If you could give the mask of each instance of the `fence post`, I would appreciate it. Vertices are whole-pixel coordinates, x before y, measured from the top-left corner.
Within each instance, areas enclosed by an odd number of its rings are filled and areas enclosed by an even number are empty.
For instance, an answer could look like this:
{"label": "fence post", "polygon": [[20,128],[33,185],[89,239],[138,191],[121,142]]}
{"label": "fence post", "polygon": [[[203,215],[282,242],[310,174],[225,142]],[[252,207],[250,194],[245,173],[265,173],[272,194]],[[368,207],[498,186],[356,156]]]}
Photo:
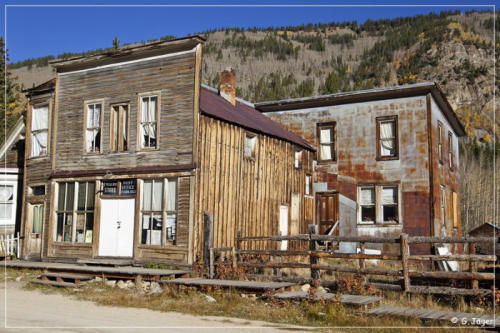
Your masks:
{"label": "fence post", "polygon": [[403,274],[404,282],[404,292],[407,293],[410,291],[410,281],[408,273],[409,273],[408,256],[408,235],[404,233],[402,233],[400,237],[400,246],[401,258]]}
{"label": "fence post", "polygon": [[17,241],[16,245],[17,245],[16,251],[16,255],[18,259],[21,258],[21,245],[19,232],[17,232]]}
{"label": "fence post", "polygon": [[215,249],[211,248],[209,250],[209,275],[210,279],[213,279],[214,277],[214,258],[215,260],[214,250]]}
{"label": "fence post", "polygon": [[[316,251],[316,241],[311,239],[311,235],[319,234],[318,233],[318,226],[316,225],[310,225],[308,226],[309,236],[309,250],[312,251]],[[312,252],[310,256],[311,274],[311,278],[314,280],[319,280],[320,278],[320,271],[316,269],[312,269],[312,265],[317,265],[319,261],[318,257],[312,255]]]}
{"label": "fence post", "polygon": [[[365,254],[365,248],[366,244],[364,242],[360,242],[360,254],[363,255]],[[360,270],[364,270],[365,268],[365,260],[363,259],[359,259],[359,266]],[[363,276],[363,280],[366,285],[368,281],[367,275],[365,273],[361,273]]]}
{"label": "fence post", "polygon": [[209,266],[210,254],[210,250],[213,246],[213,217],[210,213],[206,212],[204,212],[204,230],[203,247],[204,245],[203,252],[203,257],[204,267],[205,267]]}
{"label": "fence post", "polygon": [[241,239],[242,235],[241,230],[238,230],[237,232],[237,236],[235,245],[236,249],[236,261],[240,261],[241,259],[240,255],[241,245]]}
{"label": "fence post", "polygon": [[[471,273],[477,273],[477,262],[469,258],[469,268]],[[469,254],[471,255],[475,255],[476,253],[475,243],[469,243]],[[472,281],[472,288],[474,289],[478,289],[478,280],[474,279]]]}

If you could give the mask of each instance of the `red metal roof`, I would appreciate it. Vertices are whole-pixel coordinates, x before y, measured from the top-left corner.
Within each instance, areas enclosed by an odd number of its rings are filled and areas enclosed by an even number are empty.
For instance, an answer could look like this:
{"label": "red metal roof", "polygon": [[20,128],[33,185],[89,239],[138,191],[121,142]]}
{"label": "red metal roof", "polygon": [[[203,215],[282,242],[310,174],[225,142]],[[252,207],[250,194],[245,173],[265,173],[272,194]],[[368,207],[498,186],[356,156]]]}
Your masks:
{"label": "red metal roof", "polygon": [[201,87],[200,96],[200,108],[202,112],[207,115],[230,123],[235,124],[250,130],[278,138],[298,145],[309,150],[316,150],[308,142],[296,134],[289,131],[276,122],[272,120],[255,109],[243,103],[236,101],[235,107],[217,93],[210,90],[205,87]]}

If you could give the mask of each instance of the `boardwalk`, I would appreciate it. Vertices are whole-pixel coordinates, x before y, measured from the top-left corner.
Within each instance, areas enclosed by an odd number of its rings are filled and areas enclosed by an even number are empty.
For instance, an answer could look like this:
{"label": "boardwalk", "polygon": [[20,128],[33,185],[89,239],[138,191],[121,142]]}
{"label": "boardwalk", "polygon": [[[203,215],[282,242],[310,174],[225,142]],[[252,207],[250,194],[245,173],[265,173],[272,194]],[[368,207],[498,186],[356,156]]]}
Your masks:
{"label": "boardwalk", "polygon": [[346,305],[355,306],[360,306],[366,309],[371,305],[377,304],[384,299],[381,297],[371,296],[349,295],[348,294],[340,295],[329,293],[315,293],[311,295],[304,291],[290,291],[277,294],[273,295],[272,298],[283,299],[293,299],[297,300],[302,299],[318,301],[322,299],[327,300],[336,300],[339,295],[340,296],[339,300],[342,304]]}
{"label": "boardwalk", "polygon": [[193,278],[180,278],[178,279],[161,281],[162,283],[169,284],[173,284],[193,286],[211,286],[215,287],[216,286],[224,288],[230,288],[263,292],[268,291],[274,291],[282,289],[288,288],[295,285],[294,283],[282,282],[272,282],[250,281],[228,280],[211,279]]}
{"label": "boardwalk", "polygon": [[498,320],[495,326],[494,315],[479,314],[458,312],[443,311],[432,309],[422,309],[405,307],[391,306],[380,306],[380,307],[372,309],[367,312],[368,314],[388,316],[415,317],[424,320],[433,320],[446,321],[450,324],[458,324],[462,326],[467,326],[471,327],[475,326],[486,327],[500,327]]}

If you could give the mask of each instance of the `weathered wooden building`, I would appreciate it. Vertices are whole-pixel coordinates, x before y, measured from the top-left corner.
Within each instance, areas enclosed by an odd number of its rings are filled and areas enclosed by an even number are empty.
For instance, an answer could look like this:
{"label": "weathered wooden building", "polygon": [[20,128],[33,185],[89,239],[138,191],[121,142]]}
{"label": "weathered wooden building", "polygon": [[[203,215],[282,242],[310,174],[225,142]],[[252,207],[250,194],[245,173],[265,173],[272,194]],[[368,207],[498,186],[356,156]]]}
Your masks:
{"label": "weathered wooden building", "polygon": [[202,46],[204,41],[200,36],[179,39],[123,48],[113,53],[53,61],[57,78],[29,91],[30,106],[27,115],[23,221],[24,257],[45,260],[66,260],[108,258],[128,258],[138,263],[151,261],[190,264],[200,257],[202,246],[203,212],[213,214],[215,246],[232,246],[237,229],[248,235],[259,235],[305,231],[307,224],[312,222],[311,176],[314,148],[301,138],[258,112],[250,105],[235,98],[234,71],[223,72],[220,92],[201,85]]}
{"label": "weathered wooden building", "polygon": [[[381,237],[397,235],[404,231],[410,235],[461,236],[458,175],[459,160],[458,137],[465,135],[463,128],[443,93],[434,82],[350,92],[321,96],[256,103],[256,108],[304,138],[317,148],[317,154],[313,185],[316,202],[316,220],[323,232],[338,220],[341,235],[377,236]],[[428,251],[430,249],[414,246],[412,252]],[[353,244],[343,244],[346,251],[354,251]]]}

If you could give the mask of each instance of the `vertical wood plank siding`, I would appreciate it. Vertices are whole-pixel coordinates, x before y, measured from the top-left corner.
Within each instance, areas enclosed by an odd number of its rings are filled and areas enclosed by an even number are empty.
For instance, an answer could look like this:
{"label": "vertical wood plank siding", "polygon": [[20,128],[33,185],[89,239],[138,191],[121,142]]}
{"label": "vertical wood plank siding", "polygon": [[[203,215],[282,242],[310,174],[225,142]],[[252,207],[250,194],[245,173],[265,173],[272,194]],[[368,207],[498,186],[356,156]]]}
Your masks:
{"label": "vertical wood plank siding", "polygon": [[[241,230],[244,236],[275,235],[279,233],[279,206],[283,204],[290,205],[291,193],[299,193],[301,198],[300,205],[300,233],[307,233],[307,223],[311,222],[310,218],[306,218],[305,199],[305,174],[311,172],[312,152],[303,151],[303,167],[299,169],[294,168],[295,151],[300,148],[290,143],[264,135],[258,135],[254,159],[244,157],[245,136],[246,129],[202,115],[200,121],[199,152],[199,169],[197,174],[196,201],[196,215],[194,223],[194,235],[193,239],[196,256],[200,259],[203,243],[203,213],[208,212],[214,216],[214,247],[222,247],[233,246],[237,230]],[[257,248],[271,245],[264,242],[252,242]]]}
{"label": "vertical wood plank siding", "polygon": [[[126,167],[167,165],[184,165],[192,163],[193,136],[195,63],[195,52],[167,58],[158,59],[88,71],[59,75],[58,123],[65,125],[58,128],[56,143],[57,154],[55,161],[56,170],[93,170],[97,168]],[[139,94],[147,92],[160,92],[159,147],[155,150],[144,152],[138,152],[138,140]],[[101,154],[85,154],[84,149],[84,104],[86,100],[104,100],[103,111],[103,127],[101,133]],[[110,153],[110,113],[111,105],[116,103],[129,104],[129,118],[128,151],[123,153]]]}

